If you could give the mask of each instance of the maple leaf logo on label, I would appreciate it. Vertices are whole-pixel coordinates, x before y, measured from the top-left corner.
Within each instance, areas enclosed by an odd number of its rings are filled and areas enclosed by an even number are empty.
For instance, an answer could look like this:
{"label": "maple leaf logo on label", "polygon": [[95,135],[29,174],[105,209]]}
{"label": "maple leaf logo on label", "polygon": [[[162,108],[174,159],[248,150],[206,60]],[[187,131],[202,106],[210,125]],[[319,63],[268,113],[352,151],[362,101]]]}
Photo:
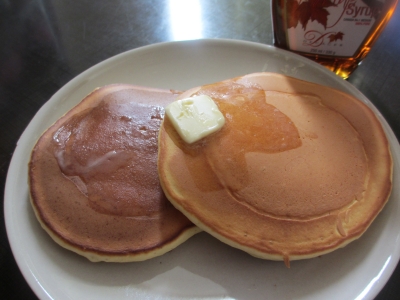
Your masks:
{"label": "maple leaf logo on label", "polygon": [[297,11],[299,6],[299,4],[297,0],[288,0],[287,3],[287,13],[288,17],[287,20],[287,24],[288,28],[292,28],[291,27],[295,28],[297,25],[299,20]]}
{"label": "maple leaf logo on label", "polygon": [[316,21],[322,25],[326,29],[329,12],[326,9],[327,7],[336,6],[331,0],[314,0],[304,1],[300,3],[296,0],[287,0],[287,7],[288,15],[287,24],[288,28],[295,27],[300,23],[305,31],[307,25],[309,21]]}
{"label": "maple leaf logo on label", "polygon": [[330,34],[329,37],[329,43],[334,42],[339,40],[343,40],[344,33],[343,33],[339,31],[340,32],[338,32],[335,34]]}

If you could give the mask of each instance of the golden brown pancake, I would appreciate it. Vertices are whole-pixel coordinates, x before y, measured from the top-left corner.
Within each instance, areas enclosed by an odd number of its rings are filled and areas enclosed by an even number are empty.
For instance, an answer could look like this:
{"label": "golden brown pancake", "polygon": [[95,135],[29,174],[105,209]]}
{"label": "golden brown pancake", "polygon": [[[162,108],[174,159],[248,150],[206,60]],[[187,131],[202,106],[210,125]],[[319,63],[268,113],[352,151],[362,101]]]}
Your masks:
{"label": "golden brown pancake", "polygon": [[290,260],[309,258],[330,252],[345,245],[361,236],[384,206],[391,192],[392,178],[392,161],[387,138],[379,121],[369,107],[353,97],[335,89],[272,73],[257,73],[192,89],[180,95],[180,99],[203,94],[211,96],[225,117],[225,124],[221,130],[193,144],[186,144],[179,136],[167,116],[160,129],[158,170],[161,184],[169,200],[195,224],[224,242],[260,258],[285,261],[288,266]]}
{"label": "golden brown pancake", "polygon": [[33,149],[29,166],[29,178],[31,202],[37,217],[42,226],[57,243],[66,248],[86,257],[92,261],[106,261],[121,262],[145,260],[162,254],[179,245],[200,230],[169,203],[160,187],[157,170],[157,140],[159,128],[164,115],[164,106],[174,100],[177,95],[170,91],[140,87],[124,84],[114,84],[97,89],[61,118],[42,135]]}

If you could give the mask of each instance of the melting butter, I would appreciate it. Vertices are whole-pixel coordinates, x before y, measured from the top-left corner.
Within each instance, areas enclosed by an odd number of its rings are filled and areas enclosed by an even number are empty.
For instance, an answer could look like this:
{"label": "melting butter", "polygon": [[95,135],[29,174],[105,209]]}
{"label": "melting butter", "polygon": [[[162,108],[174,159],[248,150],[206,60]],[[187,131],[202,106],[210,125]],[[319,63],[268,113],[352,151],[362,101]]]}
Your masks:
{"label": "melting butter", "polygon": [[165,112],[180,136],[186,143],[191,144],[203,138],[208,135],[217,131],[225,124],[225,118],[212,98],[206,95],[197,96],[175,101],[169,105],[167,107]]}

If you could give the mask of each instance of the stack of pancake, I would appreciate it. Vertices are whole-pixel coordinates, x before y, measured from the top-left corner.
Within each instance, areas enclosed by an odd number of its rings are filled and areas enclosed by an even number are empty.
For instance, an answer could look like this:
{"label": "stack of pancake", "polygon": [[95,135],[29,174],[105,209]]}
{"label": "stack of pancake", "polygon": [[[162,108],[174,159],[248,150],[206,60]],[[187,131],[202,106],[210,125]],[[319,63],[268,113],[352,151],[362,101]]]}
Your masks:
{"label": "stack of pancake", "polygon": [[[128,261],[150,258],[168,251],[202,229],[223,242],[261,258],[286,261],[315,257],[344,246],[362,235],[387,202],[392,186],[392,163],[388,141],[380,123],[369,107],[353,97],[334,89],[277,74],[257,73],[191,89],[177,95],[165,91],[121,85],[114,85],[98,89],[50,128],[40,139],[34,149],[30,165],[31,200],[37,216],[42,225],[59,244],[93,260]],[[184,142],[162,108],[176,99],[183,99],[198,95],[209,95],[225,117],[225,124],[220,130],[192,144]]]}

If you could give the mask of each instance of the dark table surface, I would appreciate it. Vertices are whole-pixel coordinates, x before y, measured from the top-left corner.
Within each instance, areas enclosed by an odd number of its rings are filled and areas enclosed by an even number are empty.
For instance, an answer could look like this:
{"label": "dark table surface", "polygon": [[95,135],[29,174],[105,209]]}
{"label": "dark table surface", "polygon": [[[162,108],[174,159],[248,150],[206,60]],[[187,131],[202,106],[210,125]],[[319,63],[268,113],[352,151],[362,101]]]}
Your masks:
{"label": "dark table surface", "polygon": [[[58,90],[70,80],[88,68],[110,57],[131,49],[155,43],[189,38],[225,38],[251,41],[273,45],[273,35],[269,0],[238,1],[224,0],[201,0],[203,29],[202,36],[175,36],[172,31],[169,6],[174,1],[160,0],[100,1],[24,0],[0,0],[0,126],[1,130],[0,155],[0,182],[4,191],[8,167],[18,139],[39,108]],[[386,28],[368,56],[348,80],[352,84],[368,97],[382,113],[399,139],[400,135],[400,9],[399,6]],[[0,241],[0,299],[35,299],[36,297],[22,276],[13,257],[7,238],[3,214],[1,214]],[[376,299],[400,299],[400,267],[399,265],[388,282]]]}

